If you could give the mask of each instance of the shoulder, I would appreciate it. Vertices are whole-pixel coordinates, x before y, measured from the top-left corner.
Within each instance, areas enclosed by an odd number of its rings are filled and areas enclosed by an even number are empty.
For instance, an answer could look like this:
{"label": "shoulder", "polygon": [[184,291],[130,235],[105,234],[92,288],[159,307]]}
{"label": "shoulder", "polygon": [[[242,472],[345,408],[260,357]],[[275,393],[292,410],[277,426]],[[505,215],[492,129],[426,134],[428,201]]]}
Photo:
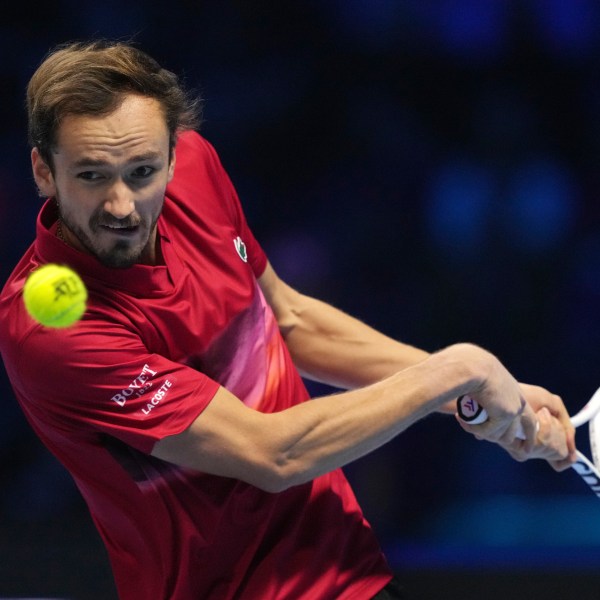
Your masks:
{"label": "shoulder", "polygon": [[181,133],[178,137],[176,145],[176,164],[178,168],[188,164],[188,162],[197,162],[216,163],[220,164],[217,152],[210,142],[195,131],[186,131]]}
{"label": "shoulder", "polygon": [[216,151],[208,141],[195,131],[186,131],[179,135],[175,150],[175,169],[173,178],[167,187],[166,195],[175,201],[182,201],[186,199],[202,197],[208,202],[211,197],[222,199],[222,195],[229,186],[228,180]]}

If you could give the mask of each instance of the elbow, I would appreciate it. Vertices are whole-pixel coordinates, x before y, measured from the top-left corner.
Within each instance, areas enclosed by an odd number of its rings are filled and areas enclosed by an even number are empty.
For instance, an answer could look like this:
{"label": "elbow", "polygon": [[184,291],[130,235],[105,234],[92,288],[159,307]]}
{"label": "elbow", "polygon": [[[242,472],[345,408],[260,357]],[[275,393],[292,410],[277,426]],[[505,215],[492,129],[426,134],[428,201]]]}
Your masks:
{"label": "elbow", "polygon": [[278,493],[283,492],[290,488],[310,481],[313,477],[304,469],[300,468],[297,462],[283,456],[282,458],[273,462],[262,470],[253,485],[269,493]]}
{"label": "elbow", "polygon": [[270,493],[275,494],[283,492],[293,486],[293,484],[289,483],[283,479],[277,478],[271,478],[269,479],[255,484],[260,490]]}

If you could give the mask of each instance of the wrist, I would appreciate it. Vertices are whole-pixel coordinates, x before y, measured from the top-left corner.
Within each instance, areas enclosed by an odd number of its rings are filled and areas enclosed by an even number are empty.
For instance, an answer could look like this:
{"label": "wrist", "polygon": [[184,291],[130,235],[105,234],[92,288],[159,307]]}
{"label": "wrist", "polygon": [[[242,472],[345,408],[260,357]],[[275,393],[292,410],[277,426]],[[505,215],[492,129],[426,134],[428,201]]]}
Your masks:
{"label": "wrist", "polygon": [[436,408],[440,408],[446,403],[454,400],[460,396],[470,394],[476,394],[484,389],[498,361],[492,354],[474,344],[464,343],[458,343],[447,347],[432,355],[426,362],[430,362],[434,372],[438,376],[434,379],[443,384],[443,393]]}

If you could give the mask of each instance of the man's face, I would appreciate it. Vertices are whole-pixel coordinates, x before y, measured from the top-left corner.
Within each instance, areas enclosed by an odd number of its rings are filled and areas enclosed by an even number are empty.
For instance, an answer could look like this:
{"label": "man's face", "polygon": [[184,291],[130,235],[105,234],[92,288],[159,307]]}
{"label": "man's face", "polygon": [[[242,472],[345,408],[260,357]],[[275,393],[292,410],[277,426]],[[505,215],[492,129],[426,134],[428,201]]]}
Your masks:
{"label": "man's face", "polygon": [[53,150],[54,174],[50,170],[34,147],[32,154],[32,164],[36,183],[44,195],[56,197],[59,205],[63,236],[69,244],[95,255],[105,266],[125,268],[139,262],[154,264],[156,257],[156,223],[163,206],[165,189],[173,174],[175,159],[169,160],[169,134],[159,102],[153,99],[130,94],[115,111],[107,116],[68,115],[59,126],[56,146]]}

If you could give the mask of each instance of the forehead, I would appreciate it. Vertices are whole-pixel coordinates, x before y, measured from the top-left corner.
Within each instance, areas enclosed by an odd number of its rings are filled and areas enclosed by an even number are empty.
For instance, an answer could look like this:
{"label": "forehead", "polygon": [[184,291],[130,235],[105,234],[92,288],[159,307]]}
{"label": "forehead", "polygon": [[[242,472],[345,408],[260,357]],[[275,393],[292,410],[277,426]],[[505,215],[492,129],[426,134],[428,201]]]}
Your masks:
{"label": "forehead", "polygon": [[158,101],[152,98],[130,95],[111,113],[102,116],[90,115],[67,115],[59,126],[57,133],[57,143],[54,154],[67,159],[79,159],[83,155],[93,158],[103,159],[109,157],[125,157],[132,152],[139,153],[139,150],[168,153],[169,133],[162,107]]}

